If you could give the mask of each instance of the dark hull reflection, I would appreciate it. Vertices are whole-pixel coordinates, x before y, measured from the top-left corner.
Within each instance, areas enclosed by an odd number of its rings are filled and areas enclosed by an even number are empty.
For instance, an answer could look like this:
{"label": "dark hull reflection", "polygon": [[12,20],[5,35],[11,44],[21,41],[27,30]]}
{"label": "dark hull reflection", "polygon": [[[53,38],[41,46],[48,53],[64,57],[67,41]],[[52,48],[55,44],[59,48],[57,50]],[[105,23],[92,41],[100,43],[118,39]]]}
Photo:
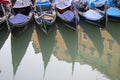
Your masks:
{"label": "dark hull reflection", "polygon": [[[23,33],[25,28],[25,27],[22,27],[18,28],[13,28],[11,31],[12,36],[15,37],[19,36],[19,34]],[[27,28],[28,27],[26,27],[26,28]]]}
{"label": "dark hull reflection", "polygon": [[[95,26],[88,23],[85,23],[81,21],[80,25],[83,30],[84,34],[85,32],[89,38],[89,40],[90,38],[92,42],[97,50],[99,54],[99,57],[101,57],[103,53],[104,46],[103,41],[103,39],[101,35],[100,28]],[[82,36],[82,35],[81,34],[81,36]],[[91,47],[91,49],[92,49],[92,48]]]}
{"label": "dark hull reflection", "polygon": [[[31,23],[33,20],[31,22],[24,26],[20,27],[13,27],[15,28],[11,29],[11,33],[13,37],[15,37],[20,35],[29,27],[35,23]],[[11,27],[12,27],[12,26],[11,25]]]}
{"label": "dark hull reflection", "polygon": [[20,33],[22,34],[15,37],[11,36],[11,46],[12,56],[12,60],[14,73],[15,76],[18,67],[22,59],[26,52],[26,50],[28,46],[31,39],[32,34],[34,26],[34,24],[33,24],[27,28],[23,33]]}
{"label": "dark hull reflection", "polygon": [[109,26],[106,28],[106,29],[117,42],[120,46],[120,36],[119,38],[120,34],[120,23],[113,22],[109,21],[107,25]]}
{"label": "dark hull reflection", "polygon": [[1,25],[0,26],[2,27],[4,27],[0,29],[0,49],[1,49],[9,35],[9,32],[7,28],[7,24],[6,23]]}
{"label": "dark hull reflection", "polygon": [[66,27],[63,23],[58,22],[57,24],[58,28],[58,30],[59,30],[61,35],[62,35],[63,40],[64,39],[65,44],[67,48],[66,54],[70,55],[72,64],[72,75],[74,71],[74,67],[75,61],[78,55],[78,36],[77,31],[75,31]]}
{"label": "dark hull reflection", "polygon": [[40,46],[40,47],[42,54],[43,61],[44,65],[44,73],[45,75],[45,71],[49,62],[51,56],[53,52],[53,49],[55,42],[56,29],[55,24],[51,26],[53,27],[50,28],[52,28],[50,32],[49,33],[49,34],[44,33],[40,28],[40,27],[36,25],[36,29],[37,33]]}

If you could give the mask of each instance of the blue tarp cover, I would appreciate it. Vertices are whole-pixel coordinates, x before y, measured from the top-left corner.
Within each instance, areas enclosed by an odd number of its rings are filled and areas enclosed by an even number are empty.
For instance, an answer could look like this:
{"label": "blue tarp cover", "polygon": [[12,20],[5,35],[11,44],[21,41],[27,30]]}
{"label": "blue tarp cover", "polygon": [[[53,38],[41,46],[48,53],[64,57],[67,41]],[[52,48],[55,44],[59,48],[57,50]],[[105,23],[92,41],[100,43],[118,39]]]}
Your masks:
{"label": "blue tarp cover", "polygon": [[37,0],[36,3],[39,4],[49,3],[49,0]]}
{"label": "blue tarp cover", "polygon": [[38,0],[36,3],[36,7],[38,8],[42,7],[40,8],[50,7],[50,3],[49,0]]}
{"label": "blue tarp cover", "polygon": [[25,22],[28,18],[29,17],[20,13],[18,13],[18,14],[8,20],[13,24],[19,24]]}
{"label": "blue tarp cover", "polygon": [[67,21],[72,21],[74,18],[74,13],[71,11],[68,10],[66,11],[62,14],[60,16],[61,18]]}
{"label": "blue tarp cover", "polygon": [[96,7],[100,7],[104,5],[106,0],[88,0],[89,5],[89,7],[92,2],[95,6]]}
{"label": "blue tarp cover", "polygon": [[116,8],[112,7],[110,7],[107,12],[109,16],[120,17],[120,10]]}

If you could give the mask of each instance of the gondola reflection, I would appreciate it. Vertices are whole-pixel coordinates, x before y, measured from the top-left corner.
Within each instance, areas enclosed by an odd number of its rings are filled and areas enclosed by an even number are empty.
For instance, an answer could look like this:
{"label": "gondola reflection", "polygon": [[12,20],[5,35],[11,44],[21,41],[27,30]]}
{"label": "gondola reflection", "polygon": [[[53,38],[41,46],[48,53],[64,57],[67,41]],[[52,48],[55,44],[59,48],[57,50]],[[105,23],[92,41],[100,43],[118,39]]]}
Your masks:
{"label": "gondola reflection", "polygon": [[0,49],[1,49],[9,35],[10,32],[9,32],[7,28],[7,24],[6,23],[0,26],[4,27],[0,29]]}
{"label": "gondola reflection", "polygon": [[[16,80],[22,79],[23,80],[28,78],[31,80],[34,78],[37,80],[60,80],[58,79],[65,80],[79,80],[77,79],[86,80],[120,80],[120,75],[119,77],[120,71],[120,45],[119,28],[119,23],[112,22],[108,22],[107,28],[104,30],[100,29],[100,28],[90,24],[80,21],[79,25],[76,31],[72,30],[67,27],[62,23],[58,21],[53,26],[52,24],[51,30],[49,34],[45,34],[38,26],[32,23],[25,31],[15,37],[11,36],[11,52],[6,53],[11,55],[12,68],[10,68]],[[0,43],[0,47],[5,46],[4,48],[6,48],[4,43],[10,40],[5,40],[10,37],[1,38],[1,37],[10,35],[8,31],[7,33],[7,29],[2,29],[4,30],[0,30]],[[10,74],[7,74],[3,76],[2,76],[5,72],[6,66],[4,66],[4,60],[3,62],[0,55],[0,78]],[[5,54],[5,52],[1,48],[0,53]],[[26,55],[27,51],[29,54]],[[27,49],[28,47],[29,45],[29,49]],[[29,43],[32,42],[32,44]],[[1,66],[2,64],[3,68]],[[31,75],[33,76],[28,76]]]}
{"label": "gondola reflection", "polygon": [[57,23],[58,29],[58,30],[60,33],[63,39],[67,49],[65,53],[63,54],[68,54],[71,58],[71,60],[70,60],[72,63],[72,75],[74,71],[74,66],[76,58],[77,60],[78,52],[78,35],[77,31],[72,30],[67,27],[63,24],[59,22]]}
{"label": "gondola reflection", "polygon": [[[49,55],[45,55],[46,52],[47,54],[47,50],[44,54],[44,52],[40,50],[42,50],[43,43],[45,44],[46,41],[44,39],[42,43],[40,43],[40,48],[39,50],[43,53],[41,54],[45,56],[43,56],[44,68],[46,68],[45,65],[45,57],[49,56],[49,60],[46,60],[46,64],[48,65],[48,63],[50,60],[50,56],[51,56],[53,52],[53,54],[59,61],[62,61],[73,64],[70,66],[72,66],[71,70],[71,74],[74,75],[76,73],[74,73],[76,68],[74,68],[76,62],[80,63],[80,66],[84,65],[88,65],[92,67],[92,71],[99,71],[99,73],[95,76],[97,80],[98,78],[99,80],[100,75],[103,74],[105,75],[101,78],[104,78],[105,80],[109,79],[108,80],[118,79],[119,80],[119,77],[113,77],[116,76],[118,76],[119,72],[118,71],[120,70],[119,66],[120,58],[119,51],[120,45],[119,47],[118,42],[114,42],[114,44],[111,42],[108,41],[114,40],[114,35],[111,35],[108,29],[104,30],[102,30],[98,27],[88,24],[83,23],[85,22],[80,22],[83,24],[79,26],[78,31],[76,31],[76,32],[64,26],[66,25],[63,24],[58,22],[57,25],[56,35],[55,44],[53,50],[54,51]],[[40,36],[40,32],[42,32],[38,30],[39,34],[37,35]],[[39,42],[41,39],[42,42],[43,37],[41,37],[42,39],[39,38]],[[112,31],[112,28],[108,26],[107,28],[111,29]],[[46,46],[48,51],[50,47]],[[114,62],[115,61],[118,63],[114,64]],[[43,48],[46,50],[45,47]],[[46,38],[45,38],[46,40],[48,39]],[[113,76],[110,75],[115,75]],[[52,39],[52,36],[51,37]],[[113,50],[114,49],[116,50]]]}
{"label": "gondola reflection", "polygon": [[119,28],[120,24],[120,23],[113,22],[109,21],[107,25],[108,25],[107,29],[106,29],[114,39],[116,42],[117,40],[117,42],[120,46],[120,37],[119,39],[120,30],[119,32],[120,26]]}
{"label": "gondola reflection", "polygon": [[[80,35],[83,40],[83,42],[81,42],[81,45],[83,48],[85,48],[85,45],[87,45],[87,44],[84,44],[86,39],[86,40],[87,43],[87,40],[91,40],[91,44],[93,44],[94,45],[94,47],[91,46],[86,46],[89,47],[90,50],[91,51],[91,55],[93,53],[93,56],[95,51],[97,51],[99,54],[98,57],[101,57],[103,53],[103,49],[104,49],[104,43],[103,43],[103,38],[102,38],[102,35],[101,35],[100,28],[96,26],[89,24],[86,23],[86,24],[85,23],[81,21],[81,25],[80,25],[82,29],[82,31],[80,32],[81,35]],[[88,45],[89,45],[89,44]]]}
{"label": "gondola reflection", "polygon": [[20,63],[26,52],[28,46],[31,39],[32,33],[34,28],[34,24],[33,24],[27,28],[24,32],[19,35],[15,37],[11,36],[11,46],[12,60],[14,74],[15,76],[18,66],[19,68]]}
{"label": "gondola reflection", "polygon": [[42,57],[44,65],[44,74],[45,76],[45,72],[50,59],[53,52],[53,50],[55,43],[56,27],[56,24],[53,24],[51,28],[53,29],[49,32],[49,34],[44,33],[37,24],[36,26],[36,30],[38,37],[38,42],[39,42],[42,55]]}

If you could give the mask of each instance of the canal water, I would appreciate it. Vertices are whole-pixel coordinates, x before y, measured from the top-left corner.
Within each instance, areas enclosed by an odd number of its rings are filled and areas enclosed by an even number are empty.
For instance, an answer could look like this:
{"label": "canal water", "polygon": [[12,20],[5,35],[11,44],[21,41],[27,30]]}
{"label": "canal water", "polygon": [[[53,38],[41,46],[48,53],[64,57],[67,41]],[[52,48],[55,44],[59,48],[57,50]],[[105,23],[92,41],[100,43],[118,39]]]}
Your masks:
{"label": "canal water", "polygon": [[[18,35],[14,37],[8,32],[6,28],[3,28],[0,32],[0,80],[120,80],[120,27],[120,23],[110,22],[109,21],[107,27],[104,31],[98,27],[84,22],[80,22],[78,28],[77,26],[77,31],[74,31],[66,27],[63,23],[59,22],[52,25],[51,31],[46,35],[38,26],[34,24],[28,27],[25,31],[20,33],[21,34],[14,33]],[[5,25],[2,26],[6,27]]]}

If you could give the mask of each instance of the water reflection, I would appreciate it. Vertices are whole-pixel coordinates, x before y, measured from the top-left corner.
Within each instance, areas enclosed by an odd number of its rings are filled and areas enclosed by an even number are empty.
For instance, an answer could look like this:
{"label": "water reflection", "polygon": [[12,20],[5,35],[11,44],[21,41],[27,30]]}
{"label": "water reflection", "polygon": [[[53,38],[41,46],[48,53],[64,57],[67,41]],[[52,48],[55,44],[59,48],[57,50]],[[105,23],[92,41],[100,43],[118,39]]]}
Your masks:
{"label": "water reflection", "polygon": [[[13,72],[14,70],[13,75],[15,76],[15,80],[34,80],[32,79],[39,80],[79,80],[77,79],[84,80],[120,80],[120,75],[119,77],[120,71],[120,48],[119,27],[119,23],[114,23],[112,22],[108,23],[108,26],[106,30],[102,30],[95,26],[82,22],[81,22],[79,27],[78,25],[78,31],[74,31],[66,27],[64,24],[57,22],[54,26],[52,30],[49,34],[45,34],[37,25],[33,32],[34,25],[29,27],[21,34],[15,37],[11,37],[11,52],[12,56]],[[7,45],[3,45],[3,47],[0,51],[1,52],[0,56],[0,79],[2,79],[2,77],[7,77],[5,76],[10,74],[6,73],[8,74],[1,76],[5,73],[5,69],[7,69],[5,65],[5,59],[3,62],[4,51],[3,49],[7,50],[6,49]],[[1,31],[0,33],[0,37],[3,36]],[[33,42],[33,44],[29,44],[29,42]],[[6,60],[9,58],[5,56]],[[12,70],[12,68],[11,68],[7,70]],[[8,39],[7,42],[9,42]],[[1,67],[2,64],[3,67]],[[31,38],[32,35],[32,40]],[[30,45],[29,47],[27,46]]]}
{"label": "water reflection", "polygon": [[32,34],[34,26],[34,24],[33,24],[26,29],[28,30],[26,30],[22,33],[19,35],[15,37],[11,36],[11,45],[12,57],[12,61],[14,74],[15,76],[18,67],[20,63],[26,52],[26,50],[31,39]]}
{"label": "water reflection", "polygon": [[7,28],[7,24],[6,23],[2,25],[3,27],[4,28],[0,29],[0,51],[1,49],[9,35],[9,32]]}
{"label": "water reflection", "polygon": [[59,22],[58,21],[57,26],[59,31],[63,39],[67,49],[64,54],[70,55],[71,59],[70,62],[72,62],[72,75],[74,71],[74,67],[75,61],[78,55],[78,35],[77,31],[72,30],[67,27],[63,24]]}
{"label": "water reflection", "polygon": [[[103,40],[99,27],[86,23],[85,25],[85,23],[81,21],[81,25],[80,25],[82,29],[82,30],[80,34],[82,35],[79,35],[83,38],[80,40],[83,40],[79,43],[81,43],[82,49],[85,49],[82,51],[86,51],[84,50],[88,48],[86,47],[90,48],[87,50],[90,50],[90,52],[92,55],[96,55],[94,54],[96,50],[99,54],[98,56],[101,57],[102,56],[104,47]],[[93,43],[94,47],[90,45],[92,44],[89,44],[92,43]],[[84,42],[88,42],[86,41],[90,42],[90,43],[86,43]]]}
{"label": "water reflection", "polygon": [[[80,62],[84,64],[88,64],[88,65],[92,66],[92,70],[94,71],[95,70],[100,70],[102,63],[102,58],[104,47],[103,40],[99,27],[86,23],[85,25],[85,23],[81,21],[81,28],[79,32],[80,36],[81,40],[80,38],[81,41],[79,41],[80,46],[79,48]],[[99,78],[98,74],[97,76],[96,74],[96,79],[98,80]]]}
{"label": "water reflection", "polygon": [[[88,64],[92,66],[93,70],[94,69],[100,70],[98,71],[106,75],[110,80],[119,80],[120,78],[118,75],[119,74],[120,67],[118,67],[120,63],[120,57],[119,53],[120,53],[119,49],[120,49],[119,43],[119,39],[120,39],[117,35],[119,34],[119,30],[116,30],[120,28],[117,27],[117,29],[115,28],[116,24],[117,26],[120,24],[118,23],[114,23],[110,22],[109,21],[108,26],[106,30],[100,30],[96,28],[98,27],[90,26],[85,26],[85,24],[82,26],[81,26],[84,32],[82,34],[83,39],[81,39],[81,43],[82,51],[83,52],[85,53],[80,53],[80,56],[81,60],[84,64]],[[97,56],[97,52],[94,50],[91,51],[91,50],[87,48],[93,45],[90,45],[91,42],[93,42],[94,46],[93,48],[95,48],[98,50],[98,54]],[[113,63],[116,62],[115,64]],[[116,76],[118,77],[115,77]]]}
{"label": "water reflection", "polygon": [[[82,22],[81,20],[80,24],[81,28],[79,30],[79,53],[80,63],[85,64],[87,64],[91,66],[92,67],[92,71],[95,71],[96,70],[102,73],[104,72],[101,72],[101,69],[103,69],[102,66],[103,62],[102,64],[102,59],[104,52],[104,38],[102,36],[100,28],[96,26],[92,25],[88,23]],[[97,80],[101,79],[100,78],[100,77],[99,75],[100,73],[97,73],[96,77],[95,75],[96,79]],[[106,75],[103,75],[101,78],[105,78],[105,80],[107,80],[106,77]]]}
{"label": "water reflection", "polygon": [[115,39],[120,46],[120,36],[119,38],[120,32],[120,23],[111,22],[109,21],[107,25],[108,25],[107,30],[114,39],[114,41]]}
{"label": "water reflection", "polygon": [[118,23],[112,22],[108,22],[108,26],[105,32],[104,30],[102,33],[103,38],[104,36],[104,48],[105,46],[104,52],[104,56],[102,57],[106,60],[103,60],[105,64],[106,62],[107,66],[106,68],[105,66],[103,67],[104,69],[100,71],[102,71],[108,76],[110,76],[108,77],[112,80],[116,80],[114,79],[119,80],[120,80],[120,78],[118,74],[120,74],[120,53],[119,55],[120,51],[119,48],[120,50],[120,39],[119,34],[120,32],[119,31],[120,27],[119,26],[120,24]]}
{"label": "water reflection", "polygon": [[48,33],[50,34],[45,34],[40,28],[40,27],[36,25],[36,29],[38,37],[38,42],[39,42],[42,55],[42,57],[44,64],[44,74],[45,76],[45,72],[50,59],[53,52],[53,49],[55,42],[56,29],[56,25],[54,25],[56,24],[52,25],[52,30]]}

